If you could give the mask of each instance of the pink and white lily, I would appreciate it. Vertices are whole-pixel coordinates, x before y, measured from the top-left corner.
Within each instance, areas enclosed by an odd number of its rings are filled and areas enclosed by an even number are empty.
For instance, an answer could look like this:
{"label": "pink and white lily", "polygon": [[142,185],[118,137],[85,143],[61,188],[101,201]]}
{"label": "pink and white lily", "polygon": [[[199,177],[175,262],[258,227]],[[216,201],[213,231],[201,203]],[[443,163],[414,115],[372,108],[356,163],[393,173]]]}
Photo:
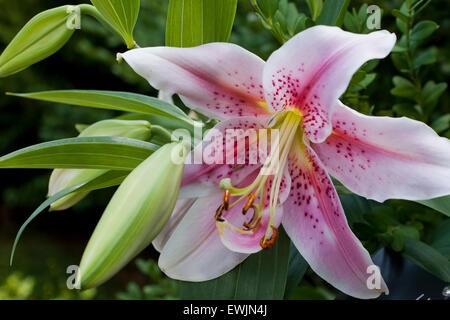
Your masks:
{"label": "pink and white lily", "polygon": [[[214,43],[192,48],[177,48],[161,47],[134,49],[121,55],[137,73],[146,78],[152,86],[170,95],[176,93],[188,107],[221,121],[196,148],[207,148],[213,140],[222,145],[225,154],[232,151],[238,155],[249,151],[258,138],[249,141],[242,150],[222,139],[228,129],[266,129],[279,132],[278,142],[269,146],[280,150],[276,157],[271,154],[257,164],[249,163],[247,157],[244,164],[223,164],[213,152],[205,154],[203,164],[186,165],[181,193],[186,197],[179,200],[169,222],[153,244],[161,253],[158,265],[169,277],[190,281],[205,281],[222,275],[240,263],[249,255],[271,245],[281,224],[299,251],[317,274],[343,292],[359,298],[375,298],[382,292],[389,292],[383,280],[379,288],[371,289],[367,286],[368,269],[373,263],[369,254],[349,228],[337,194],[328,172],[355,193],[379,201],[394,198],[415,200],[431,198],[450,194],[450,142],[422,123],[406,118],[372,117],[360,114],[342,104],[339,99],[346,89],[352,76],[367,60],[385,58],[394,46],[397,37],[385,30],[364,35],[345,32],[335,27],[315,26],[297,35],[272,54],[266,62],[237,45],[225,43]],[[264,174],[263,169],[277,166],[274,174]]]}

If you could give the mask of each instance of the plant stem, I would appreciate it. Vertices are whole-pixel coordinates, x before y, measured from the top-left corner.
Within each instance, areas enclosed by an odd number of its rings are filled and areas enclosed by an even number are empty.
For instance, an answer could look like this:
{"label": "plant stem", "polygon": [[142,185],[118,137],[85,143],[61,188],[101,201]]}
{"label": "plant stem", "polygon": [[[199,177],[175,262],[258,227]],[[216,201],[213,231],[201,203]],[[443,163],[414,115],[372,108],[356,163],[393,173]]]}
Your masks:
{"label": "plant stem", "polygon": [[409,74],[410,78],[415,86],[418,95],[416,100],[421,110],[423,116],[423,120],[426,121],[427,116],[424,113],[424,108],[423,101],[421,93],[422,87],[417,71],[414,67],[410,42],[411,42],[410,37],[410,31],[412,27],[414,21],[415,15],[413,8],[408,7],[408,17],[410,17],[406,26],[406,30],[405,34],[406,40],[406,50],[405,54],[409,69]]}
{"label": "plant stem", "polygon": [[263,18],[265,23],[269,25],[271,27],[271,31],[274,36],[280,44],[284,44],[286,41],[279,30],[273,25],[271,18],[267,18],[262,11],[258,4],[256,0],[250,0],[250,2],[254,10]]}

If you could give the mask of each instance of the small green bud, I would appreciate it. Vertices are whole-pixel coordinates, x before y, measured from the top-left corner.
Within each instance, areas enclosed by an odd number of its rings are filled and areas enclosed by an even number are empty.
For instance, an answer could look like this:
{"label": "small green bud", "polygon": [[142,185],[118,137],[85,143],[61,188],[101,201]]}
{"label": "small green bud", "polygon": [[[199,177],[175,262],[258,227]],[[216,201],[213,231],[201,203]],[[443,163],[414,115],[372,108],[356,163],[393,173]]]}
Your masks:
{"label": "small green bud", "polygon": [[100,285],[114,275],[140,252],[149,245],[162,229],[171,215],[176,202],[184,168],[184,162],[174,158],[179,157],[182,161],[186,154],[182,143],[174,142],[163,146],[133,170],[116,191],[104,212],[91,237],[82,257],[78,274],[78,284],[84,289]]}
{"label": "small green bud", "polygon": [[23,70],[31,65],[44,59],[58,51],[71,37],[75,29],[79,28],[80,20],[80,11],[78,6],[65,5],[60,7],[44,11],[32,18],[18,33],[3,52],[0,57],[0,77],[5,77]]}
{"label": "small green bud", "polygon": [[[78,137],[112,136],[131,138],[145,141],[150,139],[150,124],[148,121],[136,120],[104,120],[93,124],[82,131]],[[91,169],[55,169],[52,173],[49,182],[48,196],[50,197],[63,190],[83,182],[92,180],[107,172],[107,170]],[[84,198],[90,192],[83,192],[79,193],[75,192],[56,201],[51,205],[50,210],[55,211],[67,209],[74,205]]]}

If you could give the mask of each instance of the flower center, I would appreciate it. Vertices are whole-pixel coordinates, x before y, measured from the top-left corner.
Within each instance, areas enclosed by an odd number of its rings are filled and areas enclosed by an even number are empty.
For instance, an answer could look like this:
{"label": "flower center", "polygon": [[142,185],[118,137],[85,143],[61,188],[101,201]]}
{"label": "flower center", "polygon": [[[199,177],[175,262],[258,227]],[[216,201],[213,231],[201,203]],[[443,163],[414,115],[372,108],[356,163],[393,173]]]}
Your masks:
{"label": "flower center", "polygon": [[[245,200],[242,210],[242,214],[246,215],[250,210],[253,211],[253,216],[249,223],[244,222],[242,227],[234,227],[238,232],[245,233],[250,233],[261,224],[263,209],[268,207],[270,216],[266,231],[260,242],[261,247],[265,249],[271,247],[278,235],[278,231],[274,224],[274,217],[279,198],[281,184],[290,149],[295,136],[300,127],[302,118],[299,112],[295,111],[287,111],[279,115],[279,121],[270,129],[271,141],[270,152],[258,174],[251,184],[242,188],[233,187],[229,178],[223,179],[220,184],[220,188],[224,190],[223,201],[216,212],[215,218],[218,223],[226,222],[222,214],[229,209],[235,206]],[[239,198],[230,204],[231,196]]]}

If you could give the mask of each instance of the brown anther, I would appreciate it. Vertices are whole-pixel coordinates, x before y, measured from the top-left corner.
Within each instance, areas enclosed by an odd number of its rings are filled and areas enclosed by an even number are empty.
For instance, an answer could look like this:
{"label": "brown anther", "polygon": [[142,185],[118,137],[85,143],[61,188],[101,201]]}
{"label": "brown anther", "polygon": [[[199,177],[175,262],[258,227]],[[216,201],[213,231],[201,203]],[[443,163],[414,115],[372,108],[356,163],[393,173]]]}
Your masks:
{"label": "brown anther", "polygon": [[245,215],[249,209],[253,207],[253,205],[255,198],[255,196],[252,192],[247,198],[244,206],[242,210],[242,214]]}
{"label": "brown anther", "polygon": [[215,216],[215,220],[219,222],[223,222],[225,221],[222,217],[223,210],[224,212],[225,210],[224,204],[221,204],[216,211]]}
{"label": "brown anther", "polygon": [[275,241],[279,235],[279,232],[277,228],[273,226],[271,226],[273,233],[270,239],[269,239],[265,241],[264,238],[266,237],[262,237],[260,241],[260,246],[264,249],[268,249],[272,247],[275,242]]}
{"label": "brown anther", "polygon": [[253,215],[252,217],[248,223],[246,222],[243,223],[243,226],[249,230],[254,228],[256,224],[255,223],[257,215],[256,214],[256,210],[255,206],[250,207],[255,211],[253,211]]}
{"label": "brown anther", "polygon": [[223,196],[223,202],[224,210],[228,210],[229,206],[229,202],[231,193],[230,190],[225,190]]}

